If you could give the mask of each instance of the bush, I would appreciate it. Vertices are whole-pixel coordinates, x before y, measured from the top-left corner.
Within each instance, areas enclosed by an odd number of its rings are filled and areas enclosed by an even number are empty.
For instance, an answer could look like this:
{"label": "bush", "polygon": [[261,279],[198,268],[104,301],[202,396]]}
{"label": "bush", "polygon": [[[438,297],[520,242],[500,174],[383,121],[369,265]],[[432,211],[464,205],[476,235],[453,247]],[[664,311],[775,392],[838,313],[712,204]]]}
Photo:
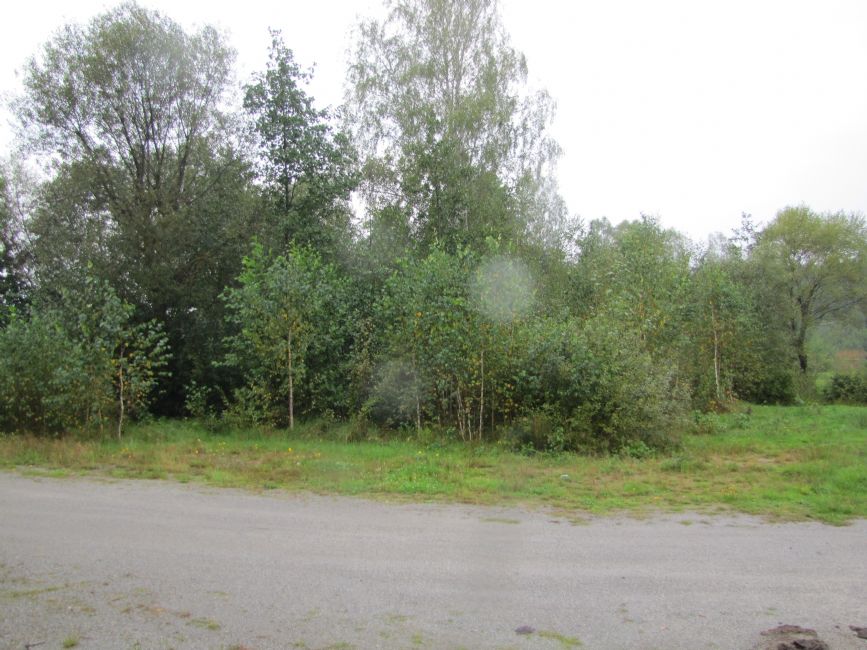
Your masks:
{"label": "bush", "polygon": [[673,366],[664,359],[654,359],[646,350],[637,334],[601,318],[587,322],[576,338],[576,345],[580,353],[572,383],[577,393],[572,415],[573,429],[591,435],[595,450],[613,453],[640,441],[650,449],[665,450],[678,446],[677,435],[685,426],[687,395],[679,383]]}
{"label": "bush", "polygon": [[759,374],[737,377],[734,385],[735,392],[739,399],[753,403],[760,404],[792,405],[796,399],[795,383],[791,371],[779,368],[768,368],[763,372]]}
{"label": "bush", "polygon": [[825,390],[824,396],[827,401],[832,402],[843,402],[853,404],[867,404],[867,373],[861,374],[851,374],[839,373],[832,376],[829,384]]}
{"label": "bush", "polygon": [[528,333],[531,339],[516,393],[524,398],[524,414],[510,430],[509,436],[521,446],[542,450],[570,450],[600,453],[618,453],[625,448],[663,450],[677,446],[677,433],[684,428],[687,399],[685,392],[679,385],[671,364],[652,358],[637,335],[611,319],[597,317],[584,321],[568,321],[555,327],[547,326]]}
{"label": "bush", "polygon": [[568,436],[562,419],[550,405],[528,413],[516,419],[506,430],[503,438],[514,450],[530,450],[546,452],[559,452],[575,449],[575,440]]}
{"label": "bush", "polygon": [[98,424],[101,431],[109,419],[115,418],[117,435],[121,435],[125,417],[145,415],[148,402],[158,379],[168,375],[164,370],[168,357],[167,340],[160,327],[153,322],[134,325],[131,320],[133,307],[122,301],[106,283],[89,276],[76,292],[64,291],[57,306],[45,304],[33,309],[28,320],[14,314],[6,328],[0,331],[0,430],[46,434]]}
{"label": "bush", "polygon": [[82,371],[85,363],[80,350],[53,320],[35,315],[30,321],[14,317],[5,329],[0,330],[0,430],[7,432],[28,432],[40,434],[51,434],[82,425],[88,417],[88,383]]}
{"label": "bush", "polygon": [[697,410],[693,412],[692,419],[691,432],[700,435],[709,435],[717,432],[717,420],[712,414],[706,413]]}

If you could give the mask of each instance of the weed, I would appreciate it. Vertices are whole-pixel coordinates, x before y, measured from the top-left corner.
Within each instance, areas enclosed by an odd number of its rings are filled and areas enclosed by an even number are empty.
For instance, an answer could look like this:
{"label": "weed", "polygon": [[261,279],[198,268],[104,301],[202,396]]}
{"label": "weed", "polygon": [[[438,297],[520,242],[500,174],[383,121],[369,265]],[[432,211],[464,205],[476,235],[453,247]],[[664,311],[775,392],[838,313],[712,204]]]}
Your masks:
{"label": "weed", "polygon": [[582,641],[576,637],[569,637],[554,631],[549,631],[543,630],[535,633],[540,637],[555,640],[559,642],[563,648],[570,648],[579,647],[583,645]]}
{"label": "weed", "polygon": [[638,440],[627,442],[620,450],[620,455],[625,458],[642,459],[650,458],[655,454],[655,450],[648,445],[644,441]]}
{"label": "weed", "polygon": [[750,414],[742,412],[743,413],[738,413],[729,419],[728,426],[731,429],[741,430],[746,429],[750,422]]}
{"label": "weed", "polygon": [[213,631],[219,630],[222,626],[217,622],[208,618],[197,618],[190,620],[190,624],[200,628],[207,629]]}
{"label": "weed", "polygon": [[51,586],[49,587],[37,588],[22,590],[15,590],[4,592],[0,592],[0,596],[1,596],[11,599],[33,598],[42,594],[54,592],[62,588],[58,586]]}
{"label": "weed", "polygon": [[73,635],[64,639],[62,643],[62,647],[67,649],[69,648],[73,648],[78,646],[80,642],[78,635]]}
{"label": "weed", "polygon": [[400,614],[387,614],[385,617],[387,623],[392,624],[401,624],[406,622],[410,619],[408,616]]}
{"label": "weed", "polygon": [[[267,429],[227,428],[216,434],[195,421],[155,421],[132,426],[123,441],[74,435],[55,439],[12,435],[0,436],[0,467],[59,478],[67,475],[96,474],[130,478],[154,477],[252,489],[306,490],[323,493],[490,504],[534,504],[555,508],[569,521],[579,511],[602,513],[626,509],[702,510],[717,507],[785,519],[815,519],[836,524],[867,515],[867,439],[863,436],[867,414],[865,407],[831,405],[820,408],[804,407],[753,406],[748,412],[705,415],[714,432],[684,437],[682,448],[668,457],[636,443],[617,456],[583,456],[571,453],[522,455],[501,445],[465,445],[443,438],[425,446],[410,438],[341,442],[346,424],[330,421],[305,428],[290,437]],[[0,598],[36,596],[35,592],[4,593]]]}
{"label": "weed", "polygon": [[693,412],[692,433],[702,435],[710,435],[717,432],[718,420],[712,413],[703,413],[699,411]]}

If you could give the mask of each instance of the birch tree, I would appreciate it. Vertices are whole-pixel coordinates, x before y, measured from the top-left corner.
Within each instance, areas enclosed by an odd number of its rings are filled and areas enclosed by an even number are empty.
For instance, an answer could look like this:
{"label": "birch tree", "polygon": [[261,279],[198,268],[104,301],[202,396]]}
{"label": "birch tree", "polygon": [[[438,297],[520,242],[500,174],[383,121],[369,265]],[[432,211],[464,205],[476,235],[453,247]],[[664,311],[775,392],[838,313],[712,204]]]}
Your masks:
{"label": "birch tree", "polygon": [[389,3],[385,21],[367,20],[359,26],[349,81],[348,105],[352,106],[351,121],[364,166],[364,187],[373,220],[381,213],[397,207],[424,248],[438,241],[453,250],[464,244],[482,250],[486,235],[504,234],[515,240],[528,232],[528,224],[544,212],[528,195],[539,197],[548,170],[560,151],[547,132],[554,105],[546,93],[526,91],[527,63],[524,56],[513,48],[501,22],[496,0],[399,0]]}
{"label": "birch tree", "polygon": [[287,255],[269,258],[261,245],[256,244],[244,263],[238,287],[226,289],[224,297],[228,310],[228,318],[237,332],[226,339],[228,352],[222,364],[242,369],[247,383],[241,393],[264,420],[276,417],[286,423],[290,429],[294,428],[296,417],[296,396],[298,384],[305,381],[307,372],[307,353],[316,338],[328,336],[331,329],[340,326],[339,318],[333,318],[327,312],[341,285],[333,266],[323,264],[318,254],[309,249],[292,247]]}

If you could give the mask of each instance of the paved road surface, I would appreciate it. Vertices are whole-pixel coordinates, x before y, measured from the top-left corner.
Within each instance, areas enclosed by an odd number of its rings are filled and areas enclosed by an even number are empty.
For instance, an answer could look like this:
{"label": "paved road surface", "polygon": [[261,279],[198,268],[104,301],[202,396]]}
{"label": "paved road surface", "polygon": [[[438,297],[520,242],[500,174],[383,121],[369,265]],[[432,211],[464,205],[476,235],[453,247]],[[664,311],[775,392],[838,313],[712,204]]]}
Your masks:
{"label": "paved road surface", "polygon": [[[834,648],[867,650],[867,641],[857,639],[847,626],[867,624],[867,520],[843,528],[812,524],[767,524],[753,518],[668,515],[649,519],[599,518],[580,525],[549,512],[453,505],[396,505],[349,498],[247,493],[158,482],[31,478],[0,472],[0,647],[48,650],[78,639],[80,648],[565,648],[580,639],[584,648],[674,649],[751,648],[763,630],[785,622],[814,628]],[[536,630],[528,635],[515,634],[522,625]]]}

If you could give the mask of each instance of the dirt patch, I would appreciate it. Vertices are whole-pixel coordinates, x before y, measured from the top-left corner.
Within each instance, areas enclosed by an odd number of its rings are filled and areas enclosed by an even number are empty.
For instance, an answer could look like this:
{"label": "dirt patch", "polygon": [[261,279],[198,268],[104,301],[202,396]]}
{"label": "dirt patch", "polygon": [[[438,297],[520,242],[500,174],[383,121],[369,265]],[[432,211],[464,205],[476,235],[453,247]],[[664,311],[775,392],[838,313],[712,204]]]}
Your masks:
{"label": "dirt patch", "polygon": [[830,646],[819,638],[815,630],[794,625],[785,624],[765,631],[761,633],[763,639],[752,650],[830,650]]}

